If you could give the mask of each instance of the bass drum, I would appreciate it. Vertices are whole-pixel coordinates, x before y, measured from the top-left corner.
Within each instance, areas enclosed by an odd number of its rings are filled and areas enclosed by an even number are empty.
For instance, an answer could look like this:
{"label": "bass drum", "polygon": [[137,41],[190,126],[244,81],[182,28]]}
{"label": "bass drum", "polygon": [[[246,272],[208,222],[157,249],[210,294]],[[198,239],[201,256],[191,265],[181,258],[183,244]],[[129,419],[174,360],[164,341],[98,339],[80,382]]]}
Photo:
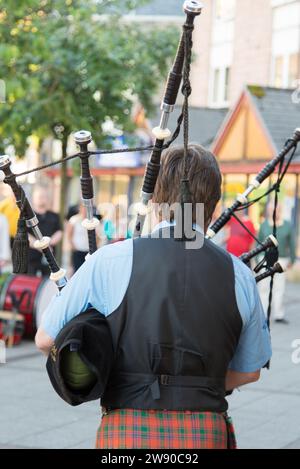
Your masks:
{"label": "bass drum", "polygon": [[58,292],[58,288],[53,282],[46,278],[24,275],[9,275],[2,287],[0,295],[0,310],[8,311],[12,311],[12,298],[14,295],[16,299],[20,301],[18,308],[18,312],[24,316],[25,324],[25,336],[32,337],[41,323],[43,313],[51,300]]}

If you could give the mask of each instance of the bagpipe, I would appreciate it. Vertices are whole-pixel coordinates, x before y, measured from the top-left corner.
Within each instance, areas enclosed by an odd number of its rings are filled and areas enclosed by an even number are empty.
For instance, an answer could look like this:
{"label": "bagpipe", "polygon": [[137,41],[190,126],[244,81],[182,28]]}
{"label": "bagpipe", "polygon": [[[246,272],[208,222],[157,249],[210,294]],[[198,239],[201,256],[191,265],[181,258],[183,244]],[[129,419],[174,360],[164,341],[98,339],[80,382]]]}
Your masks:
{"label": "bagpipe", "polygon": [[[283,269],[279,268],[278,259],[279,255],[278,250],[278,244],[276,238],[277,231],[276,218],[278,199],[278,195],[282,181],[285,176],[295,154],[300,140],[300,128],[296,128],[291,138],[287,140],[282,151],[266,164],[249,185],[243,194],[239,194],[233,204],[223,212],[208,230],[206,238],[212,240],[215,236],[233,217],[249,232],[249,231],[238,217],[237,213],[248,208],[273,192],[275,192],[275,200],[273,218],[273,234],[263,243],[254,237],[259,246],[249,253],[242,254],[241,259],[244,263],[249,265],[250,260],[254,258],[260,254],[265,253],[265,261],[260,262],[254,270],[256,274],[265,266],[267,270],[262,275],[256,278],[257,282],[269,277],[273,277],[275,273],[282,273]],[[249,200],[249,196],[268,178],[276,171],[278,166],[278,172],[277,181],[261,196],[253,200]],[[290,154],[289,158],[285,162],[285,157]]]}
{"label": "bagpipe", "polygon": [[[275,253],[275,257],[276,257],[278,246],[278,242],[276,238],[271,234],[265,241],[261,243],[255,248],[247,253],[240,256],[240,260],[244,263],[251,269],[251,260],[264,253],[266,257],[270,253]],[[258,283],[263,280],[273,276],[277,273],[283,273],[284,269],[279,262],[274,261],[273,265],[268,267],[263,273],[255,277],[256,283]],[[254,272],[257,273],[261,270],[260,268],[260,264],[254,268]]]}
{"label": "bagpipe", "polygon": [[36,239],[34,243],[34,247],[41,250],[47,262],[51,272],[50,279],[54,281],[59,289],[63,288],[67,282],[65,270],[59,267],[50,246],[50,238],[43,235],[40,230],[38,219],[22,187],[17,181],[16,176],[11,169],[11,161],[8,155],[4,155],[0,157],[0,169],[4,175],[3,182],[9,185],[13,191],[20,214],[17,231],[13,247],[12,253],[13,269],[14,273],[27,273],[28,263],[28,251],[29,247],[28,234],[28,229],[32,232]]}
{"label": "bagpipe", "polygon": [[[50,239],[42,234],[39,225],[38,218],[17,178],[75,159],[80,158],[81,174],[80,180],[82,200],[87,214],[83,224],[87,232],[90,256],[97,250],[96,228],[99,222],[94,216],[93,205],[94,194],[92,177],[89,162],[90,157],[97,155],[146,151],[151,152],[145,172],[141,194],[141,200],[135,225],[134,237],[141,236],[150,201],[153,195],[160,169],[162,152],[176,140],[183,125],[184,147],[184,169],[181,181],[181,204],[190,203],[191,199],[187,167],[187,162],[189,135],[189,97],[191,93],[190,72],[193,46],[192,35],[196,17],[200,15],[203,7],[202,3],[196,0],[186,0],[182,6],[186,16],[174,62],[169,74],[161,107],[161,117],[159,125],[153,129],[155,141],[153,146],[91,151],[88,147],[92,140],[92,134],[84,129],[73,134],[80,151],[74,155],[66,156],[60,160],[17,174],[12,171],[10,158],[6,155],[0,156],[0,172],[3,182],[11,187],[20,211],[17,233],[12,252],[13,270],[15,274],[26,274],[28,262],[28,231],[32,232],[35,238],[34,246],[42,251],[51,271],[50,279],[54,282],[60,292],[67,284],[66,272],[58,265],[50,245]],[[104,316],[97,311],[92,309],[81,313],[65,326],[57,337],[48,357],[47,368],[49,376],[54,388],[65,401],[73,405],[100,398],[106,386],[112,364],[113,351],[109,328]],[[292,139],[288,140],[283,151],[262,170],[246,190],[235,202],[212,226],[208,232],[207,238],[212,238],[239,211],[248,207],[259,199],[248,202],[248,196],[268,177],[272,174],[279,164],[278,181],[265,195],[275,190],[277,196],[280,185],[294,154],[300,138],[300,129],[297,129]],[[259,269],[266,267],[266,271],[255,278],[257,282],[274,275],[282,270],[273,252],[277,250],[276,225],[273,235],[251,252],[243,255],[241,260],[248,266],[252,258],[266,252],[266,264],[261,262]],[[176,103],[180,87],[184,98],[181,112],[177,122],[177,127],[172,135],[168,127],[168,119]],[[98,345],[91,356],[87,344],[94,341]],[[93,339],[96,329],[102,337],[101,341]],[[292,155],[284,167],[285,156],[293,150]],[[96,356],[97,362],[97,371],[93,365]]]}
{"label": "bagpipe", "polygon": [[[46,288],[48,280],[19,274],[26,274],[28,263],[28,250],[29,246],[28,235],[29,229],[35,236],[34,248],[41,250],[46,259],[51,272],[50,278],[56,285],[59,292],[67,285],[66,271],[59,267],[50,246],[50,238],[43,235],[40,230],[38,219],[22,187],[17,181],[17,175],[12,172],[10,158],[6,155],[0,157],[0,167],[3,182],[10,186],[15,196],[20,213],[17,232],[12,251],[14,276],[8,279],[2,288],[1,296],[4,310],[0,315],[0,336],[7,340],[8,345],[19,344],[25,328],[28,334],[32,335],[41,323],[41,317],[43,312],[33,297],[34,292],[39,292],[39,301],[43,302],[44,309],[50,303],[49,292],[55,293],[50,287]],[[50,381],[58,394],[67,402],[72,405],[76,405],[99,398],[103,394],[112,364],[113,353],[110,332],[104,316],[94,309],[89,309],[76,317],[62,329],[50,351],[46,366]],[[97,249],[96,231],[99,221],[94,217],[93,204],[93,181],[90,171],[88,145],[91,141],[91,133],[84,131],[75,132],[74,138],[80,148],[82,201],[86,209],[86,217],[82,223],[87,231],[89,250],[89,255],[94,253]],[[91,341],[95,344],[91,358],[88,345]],[[97,367],[93,366],[96,359]],[[24,286],[21,290],[19,283]],[[47,305],[45,299],[47,293]]]}
{"label": "bagpipe", "polygon": [[[145,171],[141,194],[141,201],[137,218],[135,225],[134,237],[141,236],[148,211],[148,205],[153,195],[160,169],[162,151],[169,146],[177,138],[183,120],[185,120],[185,147],[187,150],[188,137],[187,133],[188,119],[188,98],[191,93],[191,87],[189,79],[192,48],[192,34],[194,27],[194,21],[197,16],[201,14],[204,5],[197,1],[185,1],[183,8],[186,14],[186,21],[183,27],[183,31],[173,66],[169,74],[163,99],[161,105],[161,117],[159,125],[153,129],[153,134],[155,138],[155,144]],[[179,89],[183,79],[182,93],[185,99],[181,115],[179,116],[177,129],[168,144],[164,145],[165,140],[171,137],[171,132],[167,127],[170,115],[173,110],[176,103]]]}
{"label": "bagpipe", "polygon": [[[264,167],[253,180],[246,189],[243,194],[239,194],[233,204],[225,210],[209,229],[207,233],[207,238],[211,239],[229,222],[231,218],[237,212],[248,208],[252,205],[268,195],[274,191],[279,192],[281,183],[288,169],[296,151],[300,138],[300,128],[296,128],[292,137],[293,138],[288,139],[282,151],[269,162]],[[252,201],[248,201],[249,195],[255,190],[260,187],[263,182],[274,173],[274,172],[279,164],[279,169],[277,182],[262,196]],[[285,157],[292,151],[292,152],[284,168],[283,167],[285,161]]]}
{"label": "bagpipe", "polygon": [[[17,174],[12,172],[10,156],[6,155],[0,156],[0,180],[10,186],[15,196],[20,212],[17,234],[13,248],[12,256],[14,273],[26,273],[28,261],[27,253],[28,249],[27,231],[31,230],[36,239],[34,247],[42,251],[51,271],[50,279],[55,282],[60,291],[67,283],[65,270],[59,267],[50,246],[50,239],[42,234],[39,228],[38,219],[21,185],[17,182],[17,178],[61,164],[76,158],[80,158],[81,174],[80,180],[82,200],[86,210],[86,218],[82,223],[87,230],[89,245],[89,254],[93,254],[97,250],[96,231],[99,221],[94,217],[93,204],[94,193],[93,188],[93,180],[90,169],[89,158],[93,155],[98,155],[146,151],[152,152],[146,168],[142,190],[142,206],[144,207],[138,215],[135,227],[135,236],[140,236],[142,231],[149,201],[151,200],[159,172],[162,151],[170,146],[177,138],[184,123],[185,152],[187,151],[188,131],[188,98],[191,93],[190,70],[193,43],[192,38],[195,18],[201,14],[203,7],[202,3],[197,0],[186,0],[183,5],[183,10],[186,14],[186,18],[173,65],[169,74],[161,107],[162,113],[159,126],[154,128],[155,144],[145,147],[141,147],[90,151],[87,146],[92,142],[92,136],[89,131],[81,130],[73,134],[75,142],[80,147],[80,152],[45,165]],[[173,134],[167,128],[169,117],[175,106],[181,83],[181,89],[184,99],[182,110],[177,122],[177,126]]]}
{"label": "bagpipe", "polygon": [[[142,151],[151,151],[151,156],[146,168],[142,191],[142,201],[135,226],[135,236],[140,236],[143,228],[148,204],[152,197],[159,172],[162,151],[170,146],[179,135],[183,123],[184,127],[184,157],[186,162],[188,146],[188,99],[191,93],[190,72],[193,45],[192,38],[195,18],[201,14],[203,6],[198,0],[186,0],[182,6],[186,17],[173,65],[169,74],[161,107],[162,113],[159,126],[153,129],[155,144],[145,147],[141,147],[91,151],[88,147],[93,138],[89,131],[81,130],[73,134],[80,151],[74,155],[66,156],[59,160],[18,174],[12,171],[10,158],[6,155],[0,156],[0,180],[12,188],[20,213],[17,232],[12,250],[13,274],[26,274],[28,263],[28,231],[35,236],[34,247],[42,251],[51,272],[50,277],[60,292],[67,284],[66,271],[58,265],[50,245],[50,239],[41,233],[38,218],[17,178],[78,158],[80,159],[81,173],[80,182],[82,199],[86,212],[86,218],[82,223],[87,232],[89,247],[89,256],[97,250],[96,228],[99,222],[94,216],[93,205],[94,196],[92,175],[90,170],[89,159],[92,155],[123,153]],[[109,328],[104,316],[93,308],[80,314],[64,327],[57,337],[48,357],[47,364],[48,375],[56,392],[68,403],[75,405],[102,397],[112,364],[113,351]],[[174,109],[181,84],[184,101],[175,131],[172,135],[167,127],[170,114]],[[182,183],[182,201],[188,201],[188,181],[184,173]],[[92,341],[96,345],[91,355],[91,348],[86,345]],[[93,364],[97,360],[97,370]],[[97,330],[97,340],[94,335]]]}
{"label": "bagpipe", "polygon": [[[271,277],[269,303],[267,314],[267,319],[269,327],[271,314],[273,286],[274,282],[274,275],[283,273],[284,269],[278,261],[279,257],[278,243],[276,239],[277,231],[277,222],[276,222],[278,202],[278,195],[280,191],[281,184],[286,174],[296,152],[300,138],[300,128],[296,128],[292,137],[288,139],[280,153],[264,166],[242,194],[239,194],[233,204],[223,212],[207,231],[206,239],[213,239],[218,232],[230,221],[233,216],[240,224],[255,240],[258,243],[258,247],[248,253],[242,255],[241,260],[250,267],[250,261],[264,252],[264,257],[253,270],[256,275],[265,267],[265,271],[255,277],[256,283]],[[275,192],[275,200],[273,214],[273,234],[263,243],[258,240],[247,228],[237,215],[239,211],[247,210],[251,206],[264,198]],[[274,173],[278,167],[277,179],[275,183],[262,195],[249,201],[249,196],[260,187],[262,183]]]}

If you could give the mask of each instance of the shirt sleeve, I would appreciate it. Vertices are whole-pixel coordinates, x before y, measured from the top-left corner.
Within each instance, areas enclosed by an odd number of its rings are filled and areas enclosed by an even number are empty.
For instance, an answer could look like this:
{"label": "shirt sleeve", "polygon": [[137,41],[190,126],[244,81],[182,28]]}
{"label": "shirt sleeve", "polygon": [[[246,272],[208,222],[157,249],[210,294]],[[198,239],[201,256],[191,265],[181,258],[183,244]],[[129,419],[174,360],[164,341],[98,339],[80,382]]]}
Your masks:
{"label": "shirt sleeve", "polygon": [[76,222],[78,218],[77,219],[77,215],[73,215],[70,219],[69,217],[69,220],[68,220],[71,225],[74,226],[76,225]]}
{"label": "shirt sleeve", "polygon": [[45,311],[42,320],[42,329],[54,340],[61,330],[68,322],[81,313],[92,307],[104,315],[107,316],[116,310],[123,300],[129,284],[132,270],[133,248],[132,240],[111,244],[100,249],[87,259],[59,294],[54,297]]}
{"label": "shirt sleeve", "polygon": [[252,293],[254,302],[254,306],[251,310],[250,317],[244,324],[236,352],[229,366],[229,369],[239,372],[250,373],[257,371],[264,367],[270,359],[272,355],[270,332],[268,326],[256,285],[255,283],[252,287]]}
{"label": "shirt sleeve", "polygon": [[104,270],[99,268],[99,262],[101,265],[101,260],[102,254],[100,249],[88,259],[74,275],[61,292],[56,295],[49,304],[43,315],[42,322],[42,329],[54,340],[62,328],[72,319],[89,308],[93,307],[103,314],[106,314],[106,295],[105,276],[100,273]]}

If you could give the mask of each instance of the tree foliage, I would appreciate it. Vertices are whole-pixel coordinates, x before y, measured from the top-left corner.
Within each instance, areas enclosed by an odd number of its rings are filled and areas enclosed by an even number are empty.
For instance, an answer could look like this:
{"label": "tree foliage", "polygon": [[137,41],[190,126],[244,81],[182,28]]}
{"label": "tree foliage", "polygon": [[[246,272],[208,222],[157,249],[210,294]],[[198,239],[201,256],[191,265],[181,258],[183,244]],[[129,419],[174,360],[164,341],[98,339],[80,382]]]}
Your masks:
{"label": "tree foliage", "polygon": [[92,131],[96,144],[101,144],[103,137],[101,124],[108,116],[121,128],[128,130],[132,125],[130,115],[134,95],[149,110],[152,106],[154,94],[165,79],[170,58],[174,55],[178,34],[177,28],[154,28],[142,26],[135,22],[129,23],[124,21],[121,15],[140,4],[141,0],[17,0],[0,0],[0,77],[6,83],[6,103],[0,105],[0,145],[13,144],[21,157],[24,152],[27,138],[31,133],[43,138],[51,133],[62,138],[71,131],[83,128]]}

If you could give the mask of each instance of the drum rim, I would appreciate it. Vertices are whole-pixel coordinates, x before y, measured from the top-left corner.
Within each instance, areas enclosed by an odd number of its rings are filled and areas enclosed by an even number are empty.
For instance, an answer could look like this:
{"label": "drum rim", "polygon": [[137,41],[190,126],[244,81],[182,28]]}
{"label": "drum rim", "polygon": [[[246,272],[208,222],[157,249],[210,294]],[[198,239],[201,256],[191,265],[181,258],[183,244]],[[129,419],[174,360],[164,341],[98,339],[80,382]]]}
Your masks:
{"label": "drum rim", "polygon": [[[22,276],[26,276],[40,280],[36,290],[36,294],[34,299],[32,303],[32,313],[31,311],[32,319],[32,325],[30,334],[35,334],[37,330],[36,315],[37,307],[39,298],[41,293],[40,289],[48,279],[45,277],[38,277],[33,275],[23,274],[10,274],[4,283],[0,295],[0,310],[4,310],[4,306],[8,292],[9,287],[12,281],[17,277]],[[24,317],[27,315],[24,313],[18,313]]]}

